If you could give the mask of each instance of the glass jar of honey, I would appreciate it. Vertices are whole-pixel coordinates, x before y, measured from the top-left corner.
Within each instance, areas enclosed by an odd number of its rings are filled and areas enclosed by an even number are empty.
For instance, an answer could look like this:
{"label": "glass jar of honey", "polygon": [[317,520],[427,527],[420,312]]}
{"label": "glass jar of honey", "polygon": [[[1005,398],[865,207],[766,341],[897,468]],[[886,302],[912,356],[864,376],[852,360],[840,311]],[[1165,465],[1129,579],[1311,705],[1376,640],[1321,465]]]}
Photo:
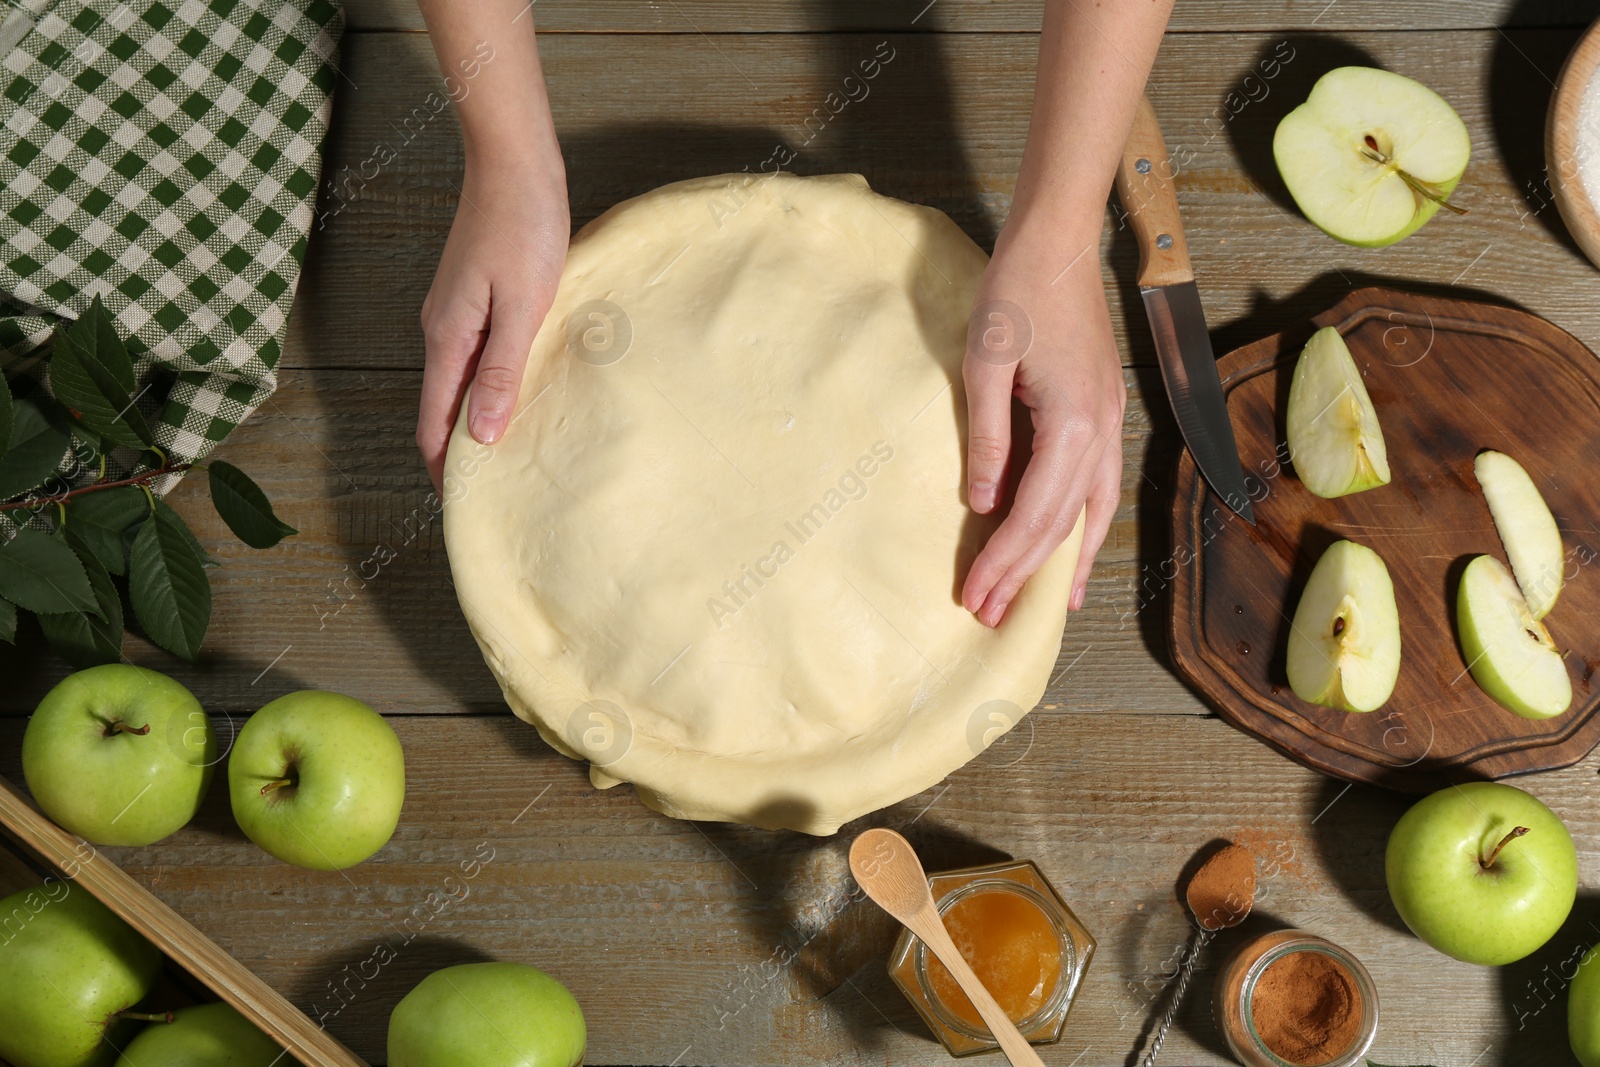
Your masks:
{"label": "glass jar of honey", "polygon": [[[933,874],[928,878],[932,895],[953,941],[988,990],[1031,1043],[1044,1044],[1058,1040],[1095,947],[1096,942],[1032,862],[1016,861]],[[957,1056],[997,1048],[997,1043],[946,967],[908,930],[902,932],[889,961],[889,974],[947,1050]]]}

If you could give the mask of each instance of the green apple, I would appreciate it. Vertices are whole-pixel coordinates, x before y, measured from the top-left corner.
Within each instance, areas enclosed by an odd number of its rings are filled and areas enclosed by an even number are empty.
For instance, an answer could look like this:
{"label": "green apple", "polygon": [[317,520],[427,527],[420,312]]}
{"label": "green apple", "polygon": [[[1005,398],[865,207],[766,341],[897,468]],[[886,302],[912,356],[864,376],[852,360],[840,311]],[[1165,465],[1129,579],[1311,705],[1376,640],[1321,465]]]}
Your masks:
{"label": "green apple", "polygon": [[230,794],[235,821],[252,841],[278,859],[312,869],[337,870],[358,864],[384,847],[397,826],[406,788],[402,745],[393,730],[372,708],[352,698],[332,692],[309,690],[283,696],[265,705],[248,720],[235,741],[229,763]]}
{"label": "green apple", "polygon": [[152,990],[164,959],[154,946],[85,890],[70,883],[54,882],[0,899],[0,1057],[15,1067],[87,1067],[109,1064],[138,1023],[117,1014],[132,1008]]}
{"label": "green apple", "polygon": [[1318,79],[1306,101],[1283,118],[1275,132],[1273,150],[1277,167],[1292,197],[1310,221],[1336,239],[1356,246],[1379,247],[1399,241],[1423,225],[1443,205],[1460,212],[1447,201],[1467,167],[1471,148],[1469,132],[1453,108],[1434,92],[1414,80],[1381,69],[1351,66],[1333,69]]}
{"label": "green apple", "polygon": [[1302,700],[1347,711],[1366,712],[1382,707],[1394,690],[1401,661],[1401,636],[1393,585],[1383,560],[1370,548],[1348,541],[1337,541],[1317,561],[1297,605],[1288,640],[1287,675],[1292,689]]}
{"label": "green apple", "polygon": [[430,974],[400,1001],[390,1017],[387,1042],[387,1067],[575,1067],[582,1062],[587,1032],[579,1004],[560,982],[536,968],[511,962],[487,962],[453,966]]}
{"label": "green apple", "polygon": [[49,692],[32,715],[23,738],[21,755],[24,778],[39,807],[62,827],[96,844],[143,845],[158,841],[184,826],[196,813],[208,789],[217,757],[215,736],[209,720],[196,698],[181,684],[157,672],[117,662],[70,674]]}
{"label": "green apple", "polygon": [[1514,459],[1500,452],[1485,450],[1475,458],[1474,473],[1484,494],[1516,579],[1534,619],[1543,619],[1555,604],[1562,588],[1563,548],[1560,533],[1551,511],[1526,470]]}
{"label": "green apple", "polygon": [[229,1004],[209,1003],[180,1009],[172,1013],[171,1022],[153,1022],[124,1047],[114,1067],[271,1067],[281,1064],[287,1067],[294,1062],[277,1044]]}
{"label": "green apple", "polygon": [[1294,470],[1308,490],[1319,497],[1333,498],[1387,484],[1391,478],[1385,443],[1374,407],[1343,337],[1332,327],[1323,327],[1312,336],[1297,361],[1289,393],[1286,418],[1287,441]]}
{"label": "green apple", "polygon": [[1568,1034],[1572,1051],[1583,1067],[1600,1067],[1600,965],[1595,962],[1600,956],[1600,945],[1590,948],[1581,961],[1569,988],[1568,1009]]}
{"label": "green apple", "polygon": [[1472,676],[1485,693],[1508,710],[1530,719],[1550,718],[1565,712],[1572,702],[1572,688],[1563,654],[1558,650],[1544,623],[1533,616],[1522,590],[1502,563],[1490,555],[1475,556],[1463,571],[1457,598],[1457,621],[1463,653]]}
{"label": "green apple", "polygon": [[1569,916],[1577,892],[1577,859],[1573,840],[1560,819],[1538,799],[1514,787],[1492,782],[1475,782],[1446,788],[1423,799],[1407,811],[1390,835],[1386,855],[1386,880],[1391,899],[1404,922],[1421,939],[1444,954],[1469,963],[1498,966],[1523,958],[1543,946]]}

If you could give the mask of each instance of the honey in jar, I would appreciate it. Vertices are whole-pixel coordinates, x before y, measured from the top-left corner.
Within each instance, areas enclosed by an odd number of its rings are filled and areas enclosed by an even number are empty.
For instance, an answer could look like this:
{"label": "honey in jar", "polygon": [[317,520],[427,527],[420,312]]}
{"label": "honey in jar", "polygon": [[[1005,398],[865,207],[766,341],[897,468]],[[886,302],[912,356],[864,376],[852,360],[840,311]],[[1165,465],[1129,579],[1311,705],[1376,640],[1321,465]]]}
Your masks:
{"label": "honey in jar", "polygon": [[[942,917],[955,945],[1013,1023],[1022,1021],[1036,1014],[1052,997],[1060,980],[1063,949],[1061,934],[1039,904],[1002,883],[994,883],[952,902]],[[926,963],[928,982],[935,997],[944,1008],[973,1027],[985,1027],[977,1011],[943,963],[933,956]]]}
{"label": "honey in jar", "polygon": [[[1057,1041],[1096,944],[1035,865],[1021,860],[1006,863],[937,873],[929,877],[930,891],[951,938],[995,1000],[1033,1044]],[[890,960],[890,976],[950,1053],[961,1055],[997,1048],[991,1032],[945,966],[910,931],[903,931]]]}

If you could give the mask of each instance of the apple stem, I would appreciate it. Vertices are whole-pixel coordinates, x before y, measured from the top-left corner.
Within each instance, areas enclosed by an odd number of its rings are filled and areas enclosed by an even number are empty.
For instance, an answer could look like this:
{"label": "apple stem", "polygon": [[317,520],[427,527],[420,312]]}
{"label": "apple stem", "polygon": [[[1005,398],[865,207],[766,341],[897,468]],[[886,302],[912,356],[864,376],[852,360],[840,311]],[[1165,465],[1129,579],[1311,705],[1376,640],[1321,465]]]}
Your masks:
{"label": "apple stem", "polygon": [[171,1023],[175,1020],[173,1012],[155,1013],[149,1013],[129,1011],[121,1011],[113,1014],[118,1018],[154,1023]]}
{"label": "apple stem", "polygon": [[1489,855],[1486,860],[1482,861],[1481,867],[1486,870],[1493,866],[1501,851],[1509,842],[1528,833],[1530,828],[1522,826],[1516,826],[1502,838]]}
{"label": "apple stem", "polygon": [[141,736],[149,734],[151,728],[149,724],[135,728],[122,721],[115,721],[109,724],[107,731],[108,736],[120,733]]}
{"label": "apple stem", "polygon": [[282,778],[267,783],[260,789],[260,794],[265,796],[279,789],[290,787],[296,784],[294,779],[288,778]]}
{"label": "apple stem", "polygon": [[[1452,203],[1436,184],[1418,179],[1403,169],[1396,167],[1395,172],[1415,194],[1433,202],[1458,215],[1466,215],[1469,211]],[[1390,165],[1393,161],[1379,149],[1374,137],[1368,135],[1364,138],[1366,147],[1362,154],[1367,158],[1381,165]]]}

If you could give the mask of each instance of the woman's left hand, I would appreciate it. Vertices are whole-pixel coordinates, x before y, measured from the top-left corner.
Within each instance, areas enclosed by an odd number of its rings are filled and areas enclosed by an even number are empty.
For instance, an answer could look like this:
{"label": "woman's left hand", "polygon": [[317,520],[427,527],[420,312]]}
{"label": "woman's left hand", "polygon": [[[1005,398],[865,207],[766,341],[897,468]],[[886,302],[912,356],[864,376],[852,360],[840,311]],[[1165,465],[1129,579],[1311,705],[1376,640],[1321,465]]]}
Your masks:
{"label": "woman's left hand", "polygon": [[[1008,479],[1017,479],[1013,505],[971,567],[963,586],[962,603],[986,625],[997,626],[1023,585],[1070,534],[1082,513],[1086,527],[1070,599],[1071,610],[1082,607],[1092,562],[1104,542],[1120,500],[1122,472],[1122,425],[1126,395],[1120,357],[1114,339],[1100,271],[1097,240],[1077,246],[1003,234],[982,282],[969,331],[963,371],[969,413],[967,478],[969,503],[977,513],[990,513],[1003,498]],[[1029,456],[1012,455],[1012,396],[1028,407],[1034,431]]]}

